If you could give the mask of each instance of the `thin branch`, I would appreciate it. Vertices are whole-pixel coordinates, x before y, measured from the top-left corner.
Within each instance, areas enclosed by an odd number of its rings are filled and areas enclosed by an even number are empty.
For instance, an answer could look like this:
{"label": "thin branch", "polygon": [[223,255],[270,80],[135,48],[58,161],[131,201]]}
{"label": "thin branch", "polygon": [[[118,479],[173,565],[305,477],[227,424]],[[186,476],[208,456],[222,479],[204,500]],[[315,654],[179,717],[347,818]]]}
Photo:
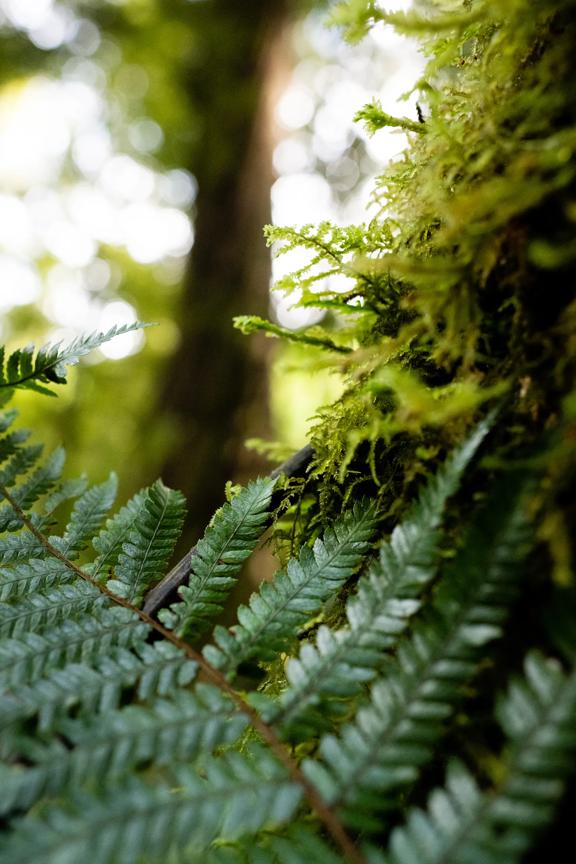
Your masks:
{"label": "thin branch", "polygon": [[274,729],[262,719],[258,713],[231,685],[224,676],[187,642],[177,636],[141,609],[111,591],[63,555],[33,523],[17,502],[4,486],[0,485],[0,493],[12,507],[24,525],[52,556],[58,559],[80,578],[94,586],[114,603],[130,610],[149,626],[182,651],[192,660],[198,664],[205,678],[226,693],[234,703],[237,709],[248,716],[252,725],[286,768],[293,780],[301,786],[311,806],[350,864],[366,864],[364,856],[357,848],[332,809],[326,804],[313,784],[308,780],[294,760]]}

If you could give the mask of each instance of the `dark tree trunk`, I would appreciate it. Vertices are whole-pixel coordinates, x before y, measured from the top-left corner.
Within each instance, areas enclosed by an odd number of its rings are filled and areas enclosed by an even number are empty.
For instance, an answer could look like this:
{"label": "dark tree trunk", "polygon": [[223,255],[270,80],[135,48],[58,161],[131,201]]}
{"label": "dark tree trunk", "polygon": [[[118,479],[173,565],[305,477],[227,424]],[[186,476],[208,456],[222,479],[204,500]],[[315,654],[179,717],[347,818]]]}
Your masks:
{"label": "dark tree trunk", "polygon": [[229,479],[240,482],[268,468],[242,446],[246,437],[266,435],[269,431],[267,377],[269,342],[241,335],[231,326],[234,314],[267,314],[271,260],[261,230],[270,219],[271,156],[274,141],[272,107],[287,65],[286,34],[290,0],[216,0],[195,13],[205,16],[201,28],[204,37],[197,66],[189,70],[187,88],[203,129],[196,164],[190,166],[197,179],[199,189],[195,217],[195,240],[187,271],[179,319],[182,341],[167,370],[165,390],[160,397],[160,407],[176,428],[177,442],[161,473],[166,483],[184,491],[189,501],[189,517],[183,545],[193,543],[223,499],[224,483]]}

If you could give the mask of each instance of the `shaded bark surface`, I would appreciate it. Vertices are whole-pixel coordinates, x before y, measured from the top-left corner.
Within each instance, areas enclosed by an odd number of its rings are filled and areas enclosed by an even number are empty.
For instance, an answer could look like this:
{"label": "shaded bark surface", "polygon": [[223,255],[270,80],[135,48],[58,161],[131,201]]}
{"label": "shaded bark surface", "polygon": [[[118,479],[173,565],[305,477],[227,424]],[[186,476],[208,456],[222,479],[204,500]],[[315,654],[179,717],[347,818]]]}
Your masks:
{"label": "shaded bark surface", "polygon": [[195,240],[189,262],[179,316],[181,343],[167,370],[165,388],[160,397],[160,410],[167,414],[176,431],[177,442],[161,473],[166,483],[183,491],[190,502],[186,536],[182,538],[182,549],[195,540],[222,501],[225,482],[229,479],[239,482],[269,470],[256,455],[244,450],[243,441],[252,435],[265,436],[269,430],[267,383],[269,341],[243,337],[231,324],[234,314],[267,314],[270,276],[270,257],[262,236],[263,225],[270,221],[270,187],[272,182],[273,106],[288,65],[285,31],[290,17],[290,0],[219,0],[195,9],[203,37],[196,63],[188,69],[186,85],[202,127],[195,164],[189,166],[199,182],[195,218]]}

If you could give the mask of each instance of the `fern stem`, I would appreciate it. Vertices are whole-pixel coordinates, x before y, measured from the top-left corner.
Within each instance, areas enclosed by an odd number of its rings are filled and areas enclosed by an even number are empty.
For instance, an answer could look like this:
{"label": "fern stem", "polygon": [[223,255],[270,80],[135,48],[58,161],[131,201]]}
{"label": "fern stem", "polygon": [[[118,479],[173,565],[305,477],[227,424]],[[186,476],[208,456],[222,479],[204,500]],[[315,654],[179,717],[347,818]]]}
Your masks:
{"label": "fern stem", "polygon": [[12,507],[24,525],[42,545],[50,555],[60,560],[81,579],[90,583],[113,602],[128,609],[175,646],[181,650],[192,660],[197,663],[206,678],[228,695],[239,711],[247,715],[252,725],[286,769],[293,780],[301,786],[311,806],[350,864],[366,864],[364,856],[358,849],[334,812],[324,801],[313,784],[303,773],[290,754],[273,727],[266,723],[259,714],[229,683],[224,676],[187,642],[176,635],[146,613],[127,600],[115,594],[71,561],[53,545],[43,533],[38,529],[16,500],[3,485],[0,485],[0,493]]}

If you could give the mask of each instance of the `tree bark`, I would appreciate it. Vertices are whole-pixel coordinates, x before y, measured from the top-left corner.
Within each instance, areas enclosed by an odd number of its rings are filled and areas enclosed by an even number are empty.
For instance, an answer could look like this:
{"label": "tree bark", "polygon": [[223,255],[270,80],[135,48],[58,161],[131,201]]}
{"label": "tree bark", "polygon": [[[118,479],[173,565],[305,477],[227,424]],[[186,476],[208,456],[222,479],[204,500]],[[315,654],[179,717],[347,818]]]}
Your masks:
{"label": "tree bark", "polygon": [[198,182],[195,222],[195,242],[189,259],[179,316],[181,342],[167,369],[165,388],[160,398],[160,408],[169,418],[176,433],[176,444],[161,473],[166,483],[183,491],[189,500],[189,515],[183,547],[197,539],[216,508],[222,503],[225,481],[241,482],[268,469],[242,445],[247,437],[269,433],[267,381],[270,341],[240,335],[231,324],[236,314],[267,314],[269,300],[270,258],[261,230],[270,219],[270,194],[274,138],[273,107],[288,66],[286,35],[291,0],[216,0],[197,12],[206,17],[201,26],[203,37],[199,62],[189,70],[188,90],[203,132],[192,171]]}

